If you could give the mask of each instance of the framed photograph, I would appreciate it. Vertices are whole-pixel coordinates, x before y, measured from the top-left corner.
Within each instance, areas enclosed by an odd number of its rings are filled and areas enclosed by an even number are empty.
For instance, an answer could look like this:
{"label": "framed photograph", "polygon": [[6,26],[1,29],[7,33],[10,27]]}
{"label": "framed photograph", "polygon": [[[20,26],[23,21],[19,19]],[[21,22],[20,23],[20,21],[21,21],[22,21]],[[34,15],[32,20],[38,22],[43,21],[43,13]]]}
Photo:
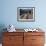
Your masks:
{"label": "framed photograph", "polygon": [[35,20],[35,7],[18,7],[17,10],[17,19],[18,21],[27,22],[34,22]]}

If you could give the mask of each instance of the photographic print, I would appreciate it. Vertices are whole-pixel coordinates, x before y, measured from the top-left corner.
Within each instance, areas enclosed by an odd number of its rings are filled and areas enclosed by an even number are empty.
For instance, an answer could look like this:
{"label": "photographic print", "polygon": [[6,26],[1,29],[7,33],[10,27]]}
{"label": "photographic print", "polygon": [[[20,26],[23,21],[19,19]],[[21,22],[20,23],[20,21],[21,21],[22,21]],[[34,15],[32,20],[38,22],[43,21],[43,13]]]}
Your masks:
{"label": "photographic print", "polygon": [[35,7],[18,7],[17,10],[17,20],[19,21],[28,22],[29,21],[30,22],[35,21]]}

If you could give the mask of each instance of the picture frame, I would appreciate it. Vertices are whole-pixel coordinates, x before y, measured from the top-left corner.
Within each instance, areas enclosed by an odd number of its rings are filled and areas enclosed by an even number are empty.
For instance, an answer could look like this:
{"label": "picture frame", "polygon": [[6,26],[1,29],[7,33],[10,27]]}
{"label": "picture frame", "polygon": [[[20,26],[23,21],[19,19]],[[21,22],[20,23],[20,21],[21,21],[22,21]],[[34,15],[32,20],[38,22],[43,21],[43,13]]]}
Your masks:
{"label": "picture frame", "polygon": [[17,10],[17,21],[26,22],[34,22],[35,20],[35,7],[18,7]]}

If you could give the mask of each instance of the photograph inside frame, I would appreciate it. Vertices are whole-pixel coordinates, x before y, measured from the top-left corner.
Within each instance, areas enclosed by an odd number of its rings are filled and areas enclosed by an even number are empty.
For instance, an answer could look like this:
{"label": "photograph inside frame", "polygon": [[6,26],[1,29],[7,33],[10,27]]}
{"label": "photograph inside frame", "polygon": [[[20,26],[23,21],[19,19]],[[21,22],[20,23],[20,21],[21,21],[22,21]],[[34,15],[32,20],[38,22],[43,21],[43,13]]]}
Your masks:
{"label": "photograph inside frame", "polygon": [[34,7],[19,7],[19,15],[18,13],[19,17],[18,15],[19,20],[26,21],[28,21],[26,20],[30,21],[34,20]]}

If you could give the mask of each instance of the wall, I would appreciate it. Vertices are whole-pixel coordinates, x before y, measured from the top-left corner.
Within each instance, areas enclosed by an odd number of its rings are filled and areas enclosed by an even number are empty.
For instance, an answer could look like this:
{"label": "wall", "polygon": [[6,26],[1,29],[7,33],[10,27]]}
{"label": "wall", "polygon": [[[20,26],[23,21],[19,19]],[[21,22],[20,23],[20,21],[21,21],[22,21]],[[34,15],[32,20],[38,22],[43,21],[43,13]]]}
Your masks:
{"label": "wall", "polygon": [[[46,5],[46,0],[19,0],[21,1],[17,0],[0,0],[1,8],[0,23],[0,26],[2,24],[6,26],[10,24],[12,24],[17,28],[30,28],[28,27],[32,28],[31,27],[35,28],[40,26],[41,27],[46,28],[46,7],[45,3]],[[17,7],[35,7],[35,22],[18,22],[17,19]]]}

